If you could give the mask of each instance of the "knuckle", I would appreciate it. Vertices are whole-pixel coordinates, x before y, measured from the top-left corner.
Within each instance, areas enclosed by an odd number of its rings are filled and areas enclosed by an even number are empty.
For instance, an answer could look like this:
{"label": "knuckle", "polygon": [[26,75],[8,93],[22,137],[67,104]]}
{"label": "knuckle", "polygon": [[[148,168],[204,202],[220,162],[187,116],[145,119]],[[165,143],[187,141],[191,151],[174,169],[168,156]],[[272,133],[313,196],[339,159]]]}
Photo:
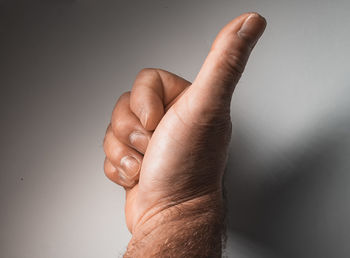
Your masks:
{"label": "knuckle", "polygon": [[126,99],[129,98],[130,94],[130,91],[126,91],[128,92],[125,92],[122,94],[121,95],[119,98],[118,102]]}
{"label": "knuckle", "polygon": [[116,165],[120,163],[120,160],[124,149],[119,146],[114,146],[111,148],[109,148],[108,154],[107,156],[110,160],[113,165]]}
{"label": "knuckle", "polygon": [[115,119],[112,123],[112,130],[114,135],[118,138],[122,138],[129,133],[130,129],[130,122],[126,119]]}
{"label": "knuckle", "polygon": [[121,103],[126,97],[129,102],[130,92],[125,92],[119,99],[112,113],[111,124],[111,130],[113,133],[117,138],[122,137],[127,133],[131,125],[129,119],[125,116],[125,112],[120,109],[125,108],[127,107],[123,107]]}
{"label": "knuckle", "polygon": [[140,70],[138,74],[139,76],[153,74],[153,73],[157,73],[157,69],[153,68],[144,68]]}
{"label": "knuckle", "polygon": [[117,169],[113,168],[108,160],[108,159],[106,156],[104,163],[104,173],[107,178],[113,181],[114,177],[115,176],[113,176],[116,170]]}
{"label": "knuckle", "polygon": [[124,151],[124,149],[121,145],[117,144],[115,140],[110,137],[114,137],[111,135],[107,135],[105,138],[103,148],[104,146],[104,151],[107,158],[114,164],[118,164],[121,157]]}
{"label": "knuckle", "polygon": [[230,69],[237,77],[241,76],[244,71],[245,65],[245,63],[240,52],[228,52],[227,55],[226,62],[224,62],[227,67],[228,65],[228,69]]}
{"label": "knuckle", "polygon": [[[156,81],[161,80],[160,74],[159,73],[159,69],[153,68],[142,68],[144,69],[140,70],[137,76],[135,81],[142,82],[142,81],[147,80]],[[143,85],[143,83],[140,84]]]}
{"label": "knuckle", "polygon": [[129,101],[130,97],[130,91],[126,91],[128,92],[125,92],[121,94],[116,102],[115,106],[113,110],[113,112],[114,114],[117,109],[118,111],[118,109],[121,105],[126,104],[123,102],[128,101]]}
{"label": "knuckle", "polygon": [[223,73],[222,74],[221,80],[225,83],[229,84],[237,82],[241,76],[243,72],[245,67],[245,63],[244,56],[241,50],[228,50],[224,52],[220,52],[220,51],[214,49],[211,53],[216,61],[215,64],[215,69],[219,71],[228,71]]}

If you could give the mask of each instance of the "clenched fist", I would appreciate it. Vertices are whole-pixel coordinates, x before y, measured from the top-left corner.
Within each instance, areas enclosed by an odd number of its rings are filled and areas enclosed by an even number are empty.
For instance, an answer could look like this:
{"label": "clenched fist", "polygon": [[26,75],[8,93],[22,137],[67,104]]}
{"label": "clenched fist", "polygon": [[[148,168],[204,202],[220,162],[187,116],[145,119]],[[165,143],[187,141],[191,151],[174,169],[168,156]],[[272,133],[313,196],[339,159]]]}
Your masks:
{"label": "clenched fist", "polygon": [[222,178],[227,156],[227,152],[231,134],[230,103],[233,91],[243,71],[249,56],[258,39],[262,34],[266,25],[266,20],[256,13],[246,13],[233,20],[222,29],[215,40],[201,69],[193,83],[171,73],[160,69],[144,69],[137,75],[131,91],[123,94],[117,102],[112,114],[111,122],[107,130],[104,142],[106,157],[104,167],[105,173],[109,179],[125,188],[126,192],[126,201],[125,212],[127,225],[133,236],[125,256],[129,257],[149,257],[154,256],[165,257],[209,257],[220,255],[220,243],[222,212]]}

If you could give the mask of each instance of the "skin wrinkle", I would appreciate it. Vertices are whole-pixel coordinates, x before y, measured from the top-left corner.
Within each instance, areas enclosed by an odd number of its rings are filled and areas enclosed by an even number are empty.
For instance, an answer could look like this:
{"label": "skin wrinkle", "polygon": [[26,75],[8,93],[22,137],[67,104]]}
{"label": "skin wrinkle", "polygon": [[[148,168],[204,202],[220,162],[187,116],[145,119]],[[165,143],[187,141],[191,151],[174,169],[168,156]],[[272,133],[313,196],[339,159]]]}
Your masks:
{"label": "skin wrinkle", "polygon": [[[172,209],[177,209],[179,214],[178,215],[182,215],[182,211],[181,207],[192,206],[190,205],[196,206],[192,204],[194,204],[201,201],[201,199],[206,199],[208,195],[209,196],[213,194],[215,194],[214,190],[213,192],[201,195],[196,196],[194,195],[190,197],[178,199],[176,199],[169,197],[165,197],[158,203],[152,207],[146,212],[144,216],[142,216],[138,225],[139,226],[140,226],[148,221],[154,216],[164,211],[168,211]],[[152,212],[153,209],[157,209],[157,213],[153,214],[155,212]],[[150,213],[153,215],[149,216],[146,216],[146,213]],[[179,216],[178,219],[182,218],[183,217]],[[160,206],[164,206],[162,208],[158,207]]]}
{"label": "skin wrinkle", "polygon": [[[217,188],[211,189],[210,188],[206,188],[206,192],[200,191],[196,191],[193,187],[189,189],[191,189],[191,193],[186,194],[181,196],[171,194],[168,196],[166,196],[161,199],[159,199],[157,203],[151,206],[146,210],[144,214],[140,216],[139,220],[136,223],[136,227],[139,227],[146,222],[159,213],[160,213],[165,210],[168,210],[173,207],[175,208],[179,205],[188,203],[195,202],[195,200],[204,198],[209,195],[214,194],[217,190]],[[181,181],[183,180],[179,180],[177,181]]]}
{"label": "skin wrinkle", "polygon": [[[142,231],[142,235],[135,235],[135,241],[131,240],[130,248],[124,257],[135,257],[133,256],[128,256],[129,254],[137,255],[137,251],[142,249],[143,243],[154,242],[150,239],[157,239],[159,243],[159,233],[165,231],[173,234],[166,235],[164,240],[167,244],[159,247],[152,246],[152,250],[156,252],[149,256],[141,256],[144,257],[198,257],[187,254],[180,255],[178,249],[175,254],[170,251],[176,248],[179,240],[183,242],[182,246],[188,245],[189,250],[197,251],[193,248],[195,245],[194,241],[190,241],[193,239],[197,239],[193,236],[205,236],[207,235],[199,232],[201,230],[207,231],[209,230],[202,225],[208,224],[211,229],[211,225],[216,225],[216,230],[220,230],[222,226],[221,219],[218,219],[217,208],[211,208],[209,210],[207,205],[198,206],[193,199],[190,204],[183,203],[165,210],[166,214],[162,215],[162,220],[152,220],[156,222],[146,226],[148,226],[148,230]],[[187,237],[186,229],[190,228],[197,229],[190,233],[192,238]],[[172,235],[178,240],[174,242]],[[208,256],[200,256],[203,257],[215,257],[212,255]],[[186,205],[194,208],[189,209]],[[214,201],[215,205],[217,205],[217,201]],[[175,207],[177,211],[173,211]],[[212,252],[215,248],[211,249]],[[156,217],[159,213],[155,215]]]}

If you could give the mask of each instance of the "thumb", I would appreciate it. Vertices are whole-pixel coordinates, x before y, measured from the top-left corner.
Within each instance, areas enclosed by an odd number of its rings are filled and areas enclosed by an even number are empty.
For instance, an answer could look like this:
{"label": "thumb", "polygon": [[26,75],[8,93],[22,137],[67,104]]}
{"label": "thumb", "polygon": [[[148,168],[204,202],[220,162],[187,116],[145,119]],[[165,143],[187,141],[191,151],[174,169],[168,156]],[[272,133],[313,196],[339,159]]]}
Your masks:
{"label": "thumb", "polygon": [[246,13],[236,18],[226,25],[219,33],[216,38],[206,59],[191,88],[192,93],[190,97],[197,108],[199,108],[201,113],[222,107],[229,109],[232,93],[240,77],[243,72],[249,56],[256,43],[262,34],[266,26],[266,22],[263,17],[256,13]]}

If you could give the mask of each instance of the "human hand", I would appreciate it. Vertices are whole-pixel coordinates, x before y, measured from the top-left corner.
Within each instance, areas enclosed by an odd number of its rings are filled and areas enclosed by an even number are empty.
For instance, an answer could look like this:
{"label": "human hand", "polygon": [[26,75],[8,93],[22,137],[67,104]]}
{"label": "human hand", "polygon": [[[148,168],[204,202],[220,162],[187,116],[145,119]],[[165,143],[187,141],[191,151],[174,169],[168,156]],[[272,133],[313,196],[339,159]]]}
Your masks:
{"label": "human hand", "polygon": [[147,224],[171,210],[171,215],[188,210],[198,210],[205,213],[207,208],[209,214],[220,213],[221,205],[222,178],[227,156],[228,147],[231,134],[230,103],[233,91],[243,71],[249,56],[258,39],[262,34],[266,25],[265,19],[254,13],[247,13],[238,17],[225,26],[218,35],[200,71],[192,84],[176,75],[160,69],[144,69],[137,76],[131,91],[123,94],[119,99],[113,111],[111,122],[107,130],[104,143],[106,156],[104,169],[108,178],[126,189],[126,201],[125,212],[127,225],[131,233],[139,231],[153,231],[152,226],[145,230]]}

